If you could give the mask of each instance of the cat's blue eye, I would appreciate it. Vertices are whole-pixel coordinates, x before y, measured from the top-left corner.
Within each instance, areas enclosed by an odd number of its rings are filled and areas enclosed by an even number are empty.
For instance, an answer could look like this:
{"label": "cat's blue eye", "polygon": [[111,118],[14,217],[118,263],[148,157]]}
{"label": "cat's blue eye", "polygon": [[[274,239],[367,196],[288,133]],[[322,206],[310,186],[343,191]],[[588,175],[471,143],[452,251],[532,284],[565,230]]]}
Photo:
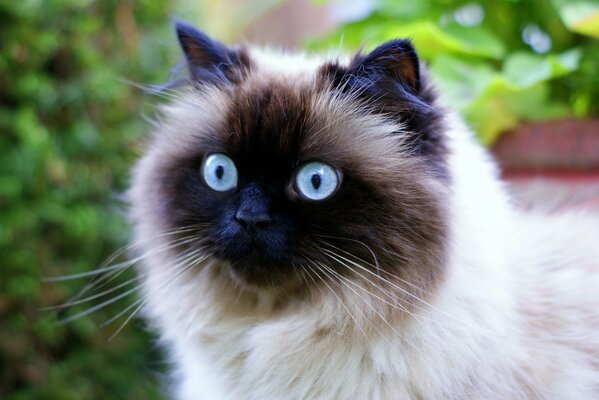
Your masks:
{"label": "cat's blue eye", "polygon": [[202,169],[203,178],[206,184],[212,189],[216,191],[227,191],[237,187],[238,174],[234,162],[226,155],[219,153],[214,153],[205,158]]}
{"label": "cat's blue eye", "polygon": [[306,199],[315,201],[327,199],[336,191],[340,183],[340,175],[334,168],[327,164],[317,161],[313,161],[300,166],[295,175],[295,187],[299,194]]}

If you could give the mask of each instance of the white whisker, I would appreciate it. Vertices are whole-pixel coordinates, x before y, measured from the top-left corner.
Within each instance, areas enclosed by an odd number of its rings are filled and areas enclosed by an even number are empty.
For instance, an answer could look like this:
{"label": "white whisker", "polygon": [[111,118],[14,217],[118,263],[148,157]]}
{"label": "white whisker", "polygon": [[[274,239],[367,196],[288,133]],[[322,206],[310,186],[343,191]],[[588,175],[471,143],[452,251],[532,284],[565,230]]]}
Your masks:
{"label": "white whisker", "polygon": [[[210,256],[205,256],[199,259],[194,259],[197,255],[202,253],[205,249],[197,249],[189,254],[180,262],[175,265],[172,269],[177,269],[182,266],[184,267],[171,278],[159,286],[159,290],[163,290],[169,287],[182,276],[209,257]],[[126,325],[149,301],[149,296],[144,300],[140,299],[132,304],[112,318],[101,325],[103,327],[111,323],[127,312],[132,308],[139,304],[135,309],[111,336],[108,340],[112,340]],[[189,264],[184,266],[187,262]]]}
{"label": "white whisker", "polygon": [[128,290],[123,293],[103,302],[83,311],[76,314],[72,316],[59,320],[60,323],[64,324],[92,313],[109,305],[114,303],[119,300],[135,292],[139,288],[135,287]]}
{"label": "white whisker", "polygon": [[103,272],[101,271],[111,267],[101,267],[98,271],[96,278],[87,284],[74,296],[68,301],[70,302],[75,301],[90,290],[94,288],[98,289],[103,287],[117,278],[130,267],[146,258],[178,247],[198,240],[199,239],[193,236],[191,237],[182,238],[155,248],[137,257],[115,265],[120,266],[117,268],[111,268],[110,273],[105,275],[98,275]]}
{"label": "white whisker", "polygon": [[341,305],[346,311],[349,317],[353,320],[355,325],[366,339],[368,340],[366,333],[360,323],[356,319],[352,313],[343,301],[335,291],[330,286],[323,277],[318,274],[318,269],[324,273],[317,264],[311,261],[316,270],[307,265],[311,272],[317,276],[321,281],[330,291],[338,300]]}
{"label": "white whisker", "polygon": [[138,280],[144,276],[140,275],[136,275],[134,278],[130,279],[100,293],[81,299],[75,301],[71,301],[56,306],[52,306],[40,308],[40,311],[58,310],[70,307],[103,297],[124,287]]}
{"label": "white whisker", "polygon": [[[359,293],[343,280],[340,279],[344,278],[338,273],[326,265],[322,264],[321,266],[327,270],[331,274],[339,279],[338,281],[360,298],[368,308],[369,308],[406,344],[419,353],[421,351],[409,341],[391,324],[387,320],[377,309],[377,308],[370,303],[366,298],[359,294]],[[382,337],[384,337],[378,329],[373,324],[373,326]]]}

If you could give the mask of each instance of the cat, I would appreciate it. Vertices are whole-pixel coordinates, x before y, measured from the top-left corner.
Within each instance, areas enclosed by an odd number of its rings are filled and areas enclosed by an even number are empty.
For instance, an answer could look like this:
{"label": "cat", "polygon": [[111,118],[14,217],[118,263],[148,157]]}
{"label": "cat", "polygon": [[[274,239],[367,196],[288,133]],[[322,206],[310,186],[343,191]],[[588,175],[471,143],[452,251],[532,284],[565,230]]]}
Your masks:
{"label": "cat", "polygon": [[454,111],[438,96],[410,40],[390,40],[369,52],[332,60],[242,46],[229,48],[186,23],[176,22],[176,32],[190,73],[184,85],[165,93],[173,99],[162,107],[147,149],[132,172],[130,217],[141,262],[138,267],[147,304],[143,313],[170,353],[174,366],[173,398],[185,399],[599,399],[599,216],[587,210],[552,215],[519,211],[507,194],[494,161]]}

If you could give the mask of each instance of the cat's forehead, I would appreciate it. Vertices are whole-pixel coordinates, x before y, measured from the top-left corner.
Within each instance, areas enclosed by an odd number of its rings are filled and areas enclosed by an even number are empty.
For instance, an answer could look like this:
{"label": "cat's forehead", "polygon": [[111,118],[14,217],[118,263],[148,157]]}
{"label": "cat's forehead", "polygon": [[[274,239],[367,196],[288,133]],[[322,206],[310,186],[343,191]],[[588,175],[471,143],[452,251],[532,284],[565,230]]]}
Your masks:
{"label": "cat's forehead", "polygon": [[361,105],[340,95],[323,84],[317,73],[311,77],[301,73],[294,79],[275,77],[249,79],[242,85],[238,85],[228,93],[227,109],[223,112],[222,128],[212,132],[213,138],[225,151],[242,162],[288,165],[312,159],[318,159],[334,164],[361,163],[365,165],[369,160],[382,160],[397,156],[401,141],[397,134],[402,129],[396,122],[365,112]]}
{"label": "cat's forehead", "polygon": [[256,80],[237,87],[231,92],[229,106],[226,112],[219,138],[226,151],[234,156],[245,158],[260,159],[266,161],[270,159],[284,159],[289,160],[300,156],[309,133],[316,121],[310,98],[313,94],[303,85],[290,85],[283,82],[272,80]]}
{"label": "cat's forehead", "polygon": [[287,172],[302,161],[319,160],[340,167],[358,166],[363,175],[382,177],[392,165],[402,164],[410,161],[408,157],[403,156],[402,127],[400,122],[391,120],[383,115],[370,112],[357,99],[347,96],[332,88],[320,73],[323,64],[305,65],[303,69],[282,74],[274,70],[272,65],[268,68],[256,67],[243,83],[226,87],[212,86],[192,88],[163,109],[164,120],[155,151],[170,154],[170,159],[187,159],[211,152],[223,152],[229,154],[236,163],[267,168],[280,168]]}

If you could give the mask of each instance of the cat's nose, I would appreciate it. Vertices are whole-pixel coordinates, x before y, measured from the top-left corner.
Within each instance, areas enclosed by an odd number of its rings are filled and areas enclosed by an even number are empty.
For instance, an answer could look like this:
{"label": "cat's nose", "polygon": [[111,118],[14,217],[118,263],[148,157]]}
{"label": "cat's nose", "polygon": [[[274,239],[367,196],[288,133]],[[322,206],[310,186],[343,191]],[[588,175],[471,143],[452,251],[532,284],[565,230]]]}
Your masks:
{"label": "cat's nose", "polygon": [[262,227],[270,223],[272,219],[268,213],[264,211],[260,210],[244,209],[239,209],[235,215],[235,218],[240,224],[249,229],[253,229]]}
{"label": "cat's nose", "polygon": [[270,212],[269,198],[264,189],[255,184],[248,184],[240,190],[240,201],[239,208],[235,215],[235,220],[241,225],[250,230],[254,230],[257,228],[261,228],[270,223],[272,220]]}

